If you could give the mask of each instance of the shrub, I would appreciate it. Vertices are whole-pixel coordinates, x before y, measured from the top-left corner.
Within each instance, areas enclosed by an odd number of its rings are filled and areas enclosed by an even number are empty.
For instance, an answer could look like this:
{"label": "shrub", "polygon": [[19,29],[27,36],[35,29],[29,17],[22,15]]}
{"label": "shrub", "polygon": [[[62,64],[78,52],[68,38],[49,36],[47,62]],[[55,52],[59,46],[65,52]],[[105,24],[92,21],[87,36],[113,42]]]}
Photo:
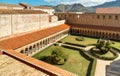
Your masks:
{"label": "shrub", "polygon": [[95,53],[97,52],[94,51],[97,51],[93,48],[94,49],[90,50],[91,54],[96,57],[100,59],[107,60],[113,60],[118,57],[117,51],[116,53],[115,51],[111,49],[110,52],[114,55],[111,57],[106,57]]}
{"label": "shrub", "polygon": [[81,37],[77,37],[76,40],[79,41],[84,41],[85,40],[83,36],[79,36]]}
{"label": "shrub", "polygon": [[97,42],[96,48],[100,49],[101,53],[105,54],[106,53],[111,49],[111,45],[110,47],[111,43],[110,40],[103,40],[99,39]]}
{"label": "shrub", "polygon": [[58,41],[58,43],[62,43],[62,41]]}
{"label": "shrub", "polygon": [[52,51],[51,55],[51,59],[53,64],[65,64],[65,63],[68,59],[68,55],[59,47],[58,47]]}
{"label": "shrub", "polygon": [[65,42],[65,44],[74,45],[72,46],[77,46],[80,47],[78,46],[83,47],[87,47],[85,45],[72,43],[68,42]]}

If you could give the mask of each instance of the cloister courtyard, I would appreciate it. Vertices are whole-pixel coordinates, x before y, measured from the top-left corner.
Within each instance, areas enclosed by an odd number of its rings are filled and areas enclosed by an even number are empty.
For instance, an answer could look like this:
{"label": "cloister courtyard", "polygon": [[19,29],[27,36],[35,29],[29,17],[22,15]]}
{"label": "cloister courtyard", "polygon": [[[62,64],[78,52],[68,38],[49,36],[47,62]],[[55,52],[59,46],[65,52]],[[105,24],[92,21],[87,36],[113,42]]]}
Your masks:
{"label": "cloister courtyard", "polygon": [[[84,39],[85,40],[78,41],[80,40],[76,40],[76,38],[81,37],[81,36],[75,35],[68,35],[68,36],[60,40],[56,43],[55,44],[50,46],[46,48],[40,52],[34,55],[33,57],[37,59],[39,59],[45,61],[43,58],[43,57],[48,56],[50,56],[52,52],[55,48],[59,46],[60,47],[61,47],[64,52],[69,55],[69,58],[67,62],[63,65],[58,65],[50,63],[51,64],[61,68],[67,70],[76,74],[80,76],[91,76],[95,75],[96,68],[97,64],[97,59],[100,59],[98,58],[97,58],[90,53],[91,48],[95,47],[95,45],[96,45],[99,38],[95,38],[82,36]],[[120,45],[119,41],[115,41],[111,40],[111,42],[114,44],[111,44],[111,47],[115,49],[117,49],[117,51],[119,51]],[[113,56],[111,52],[109,52],[103,55],[101,55],[105,57],[109,57]],[[102,61],[107,61],[103,59]]]}

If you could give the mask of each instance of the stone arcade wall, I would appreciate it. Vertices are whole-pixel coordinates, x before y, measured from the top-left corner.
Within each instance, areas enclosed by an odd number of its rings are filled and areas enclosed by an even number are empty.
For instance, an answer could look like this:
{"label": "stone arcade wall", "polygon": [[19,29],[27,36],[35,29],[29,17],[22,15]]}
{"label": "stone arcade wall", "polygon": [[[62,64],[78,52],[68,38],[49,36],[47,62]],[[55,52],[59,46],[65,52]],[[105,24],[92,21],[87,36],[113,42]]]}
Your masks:
{"label": "stone arcade wall", "polygon": [[96,13],[92,14],[84,14],[68,13],[55,13],[56,16],[58,16],[59,20],[65,19],[66,20],[66,24],[67,22],[71,27],[71,33],[74,34],[78,34],[82,35],[95,37],[109,39],[120,40],[120,14],[94,14]]}
{"label": "stone arcade wall", "polygon": [[107,26],[116,27],[120,27],[120,14],[95,14],[97,13],[91,14],[83,14],[69,13],[55,13],[56,16],[58,16],[59,20],[66,19],[66,23],[73,24],[80,24],[91,25],[98,26],[96,25],[103,26]]}

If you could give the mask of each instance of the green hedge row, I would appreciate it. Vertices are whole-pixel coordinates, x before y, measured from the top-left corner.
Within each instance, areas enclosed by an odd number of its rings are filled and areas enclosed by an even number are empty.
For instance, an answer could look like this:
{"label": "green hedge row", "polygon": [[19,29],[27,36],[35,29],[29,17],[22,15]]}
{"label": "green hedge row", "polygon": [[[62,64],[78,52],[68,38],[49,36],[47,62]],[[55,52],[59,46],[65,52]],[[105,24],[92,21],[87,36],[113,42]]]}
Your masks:
{"label": "green hedge row", "polygon": [[120,49],[113,47],[111,48],[113,49],[120,53]]}
{"label": "green hedge row", "polygon": [[90,61],[91,61],[90,66],[89,64],[88,72],[86,76],[94,76],[95,74],[96,64],[97,60],[86,52],[87,51],[81,50],[80,49],[81,53],[82,57],[83,56]]}
{"label": "green hedge row", "polygon": [[76,50],[79,50],[80,54],[88,60],[91,61],[90,66],[89,64],[88,72],[86,76],[94,76],[95,72],[96,64],[97,60],[86,52],[85,50],[76,48],[74,47],[69,46],[65,45],[62,45],[63,47]]}
{"label": "green hedge row", "polygon": [[65,44],[69,44],[70,45],[82,47],[87,47],[85,45],[72,43],[68,42],[65,42]]}
{"label": "green hedge row", "polygon": [[90,50],[91,54],[96,57],[100,59],[107,60],[113,60],[118,57],[118,56],[117,52],[116,52],[112,50],[110,50],[111,54],[112,52],[114,56],[112,57],[106,57],[99,55],[94,52],[96,50],[91,49],[93,50]]}

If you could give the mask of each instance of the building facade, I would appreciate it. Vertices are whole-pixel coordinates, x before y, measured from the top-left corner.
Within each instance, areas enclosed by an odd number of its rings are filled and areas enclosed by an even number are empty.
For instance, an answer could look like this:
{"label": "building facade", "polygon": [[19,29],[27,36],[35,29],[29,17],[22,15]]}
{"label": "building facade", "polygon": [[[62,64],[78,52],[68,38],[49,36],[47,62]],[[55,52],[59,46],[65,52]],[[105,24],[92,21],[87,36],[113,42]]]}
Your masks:
{"label": "building facade", "polygon": [[120,14],[95,14],[97,13],[91,14],[84,14],[68,13],[55,13],[56,16],[58,16],[59,20],[66,19],[66,23],[70,25],[71,27],[71,33],[73,34],[77,34],[82,35],[95,37],[109,39],[120,40]]}

